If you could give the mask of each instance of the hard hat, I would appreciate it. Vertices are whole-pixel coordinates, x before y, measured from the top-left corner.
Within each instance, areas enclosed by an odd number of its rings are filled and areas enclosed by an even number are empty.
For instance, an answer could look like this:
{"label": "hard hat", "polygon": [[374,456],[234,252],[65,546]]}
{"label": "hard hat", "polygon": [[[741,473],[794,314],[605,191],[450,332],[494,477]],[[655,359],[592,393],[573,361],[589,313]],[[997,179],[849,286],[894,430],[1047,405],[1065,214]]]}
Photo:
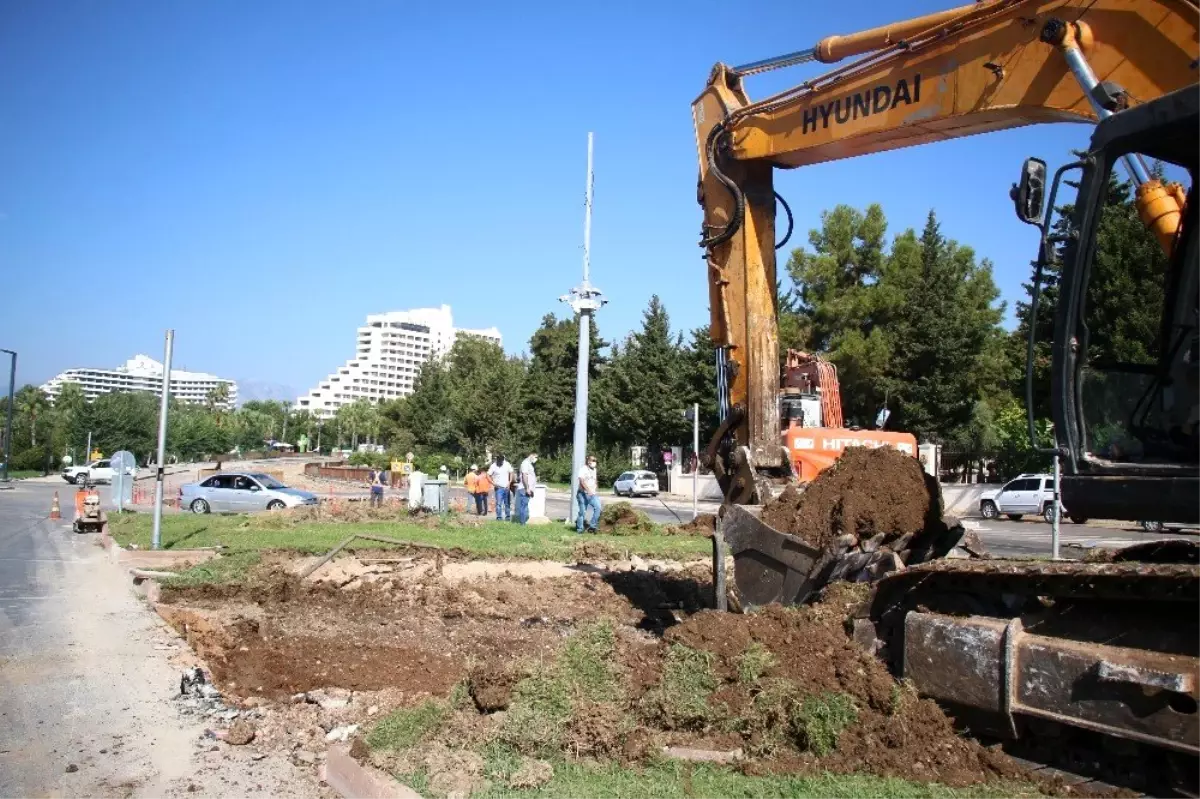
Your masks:
{"label": "hard hat", "polygon": [[475,470],[479,468],[477,464],[471,464],[469,468],[472,470]]}

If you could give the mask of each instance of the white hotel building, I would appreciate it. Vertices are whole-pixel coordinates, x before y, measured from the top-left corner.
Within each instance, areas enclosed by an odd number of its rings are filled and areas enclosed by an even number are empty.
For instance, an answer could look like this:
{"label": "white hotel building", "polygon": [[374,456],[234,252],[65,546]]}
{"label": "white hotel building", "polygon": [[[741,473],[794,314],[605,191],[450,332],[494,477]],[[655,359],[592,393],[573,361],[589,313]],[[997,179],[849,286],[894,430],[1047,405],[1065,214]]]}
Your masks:
{"label": "white hotel building", "polygon": [[[161,396],[163,373],[163,364],[145,355],[140,354],[114,369],[82,368],[68,369],[45,383],[40,388],[54,401],[64,383],[75,383],[80,385],[88,402],[103,394],[117,392],[145,392]],[[193,403],[205,403],[211,391],[220,385],[227,386],[227,400],[222,404],[229,409],[235,408],[237,400],[237,385],[235,381],[218,377],[211,374],[172,369],[170,380],[171,396],[181,401]]]}
{"label": "white hotel building", "polygon": [[369,315],[364,326],[357,329],[355,355],[306,394],[297,399],[296,409],[309,411],[320,417],[329,418],[342,406],[363,398],[376,402],[410,395],[420,366],[427,360],[447,354],[459,335],[473,336],[502,345],[501,334],[496,327],[481,330],[454,328],[450,305]]}

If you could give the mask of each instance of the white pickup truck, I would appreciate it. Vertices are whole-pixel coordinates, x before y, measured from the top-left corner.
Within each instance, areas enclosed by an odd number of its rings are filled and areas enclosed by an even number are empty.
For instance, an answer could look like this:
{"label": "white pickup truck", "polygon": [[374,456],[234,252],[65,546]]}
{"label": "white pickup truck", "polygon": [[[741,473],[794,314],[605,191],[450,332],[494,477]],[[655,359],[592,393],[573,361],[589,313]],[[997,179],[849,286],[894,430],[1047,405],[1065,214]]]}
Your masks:
{"label": "white pickup truck", "polygon": [[[109,459],[100,459],[85,465],[71,466],[65,467],[62,472],[63,479],[69,483],[82,485],[86,482],[91,484],[104,483],[112,483],[114,472]],[[134,470],[129,469],[126,474],[134,474]]]}

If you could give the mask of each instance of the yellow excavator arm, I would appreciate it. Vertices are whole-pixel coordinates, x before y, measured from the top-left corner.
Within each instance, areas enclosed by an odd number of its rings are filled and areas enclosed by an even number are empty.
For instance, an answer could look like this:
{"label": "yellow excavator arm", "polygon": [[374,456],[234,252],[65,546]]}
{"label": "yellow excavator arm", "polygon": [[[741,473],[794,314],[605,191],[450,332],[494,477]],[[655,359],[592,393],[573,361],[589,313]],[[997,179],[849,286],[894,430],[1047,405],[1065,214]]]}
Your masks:
{"label": "yellow excavator arm", "polygon": [[[774,167],[789,168],[1031,124],[1068,121],[1093,122],[1121,109],[1196,83],[1200,6],[1190,0],[989,0],[850,35],[825,38],[812,49],[735,68],[718,63],[692,108],[700,163],[698,198],[704,212],[702,239],[708,262],[712,338],[722,355],[727,416],[717,435],[734,434],[736,467],[742,477],[725,473],[727,499],[753,502],[761,493],[747,475],[788,470],[779,435]],[[743,86],[744,76],[812,60],[828,63],[859,55],[860,59],[761,101],[751,102]],[[1167,245],[1179,220],[1178,192],[1150,181],[1143,164],[1132,158],[1128,164],[1138,181],[1143,217]]]}

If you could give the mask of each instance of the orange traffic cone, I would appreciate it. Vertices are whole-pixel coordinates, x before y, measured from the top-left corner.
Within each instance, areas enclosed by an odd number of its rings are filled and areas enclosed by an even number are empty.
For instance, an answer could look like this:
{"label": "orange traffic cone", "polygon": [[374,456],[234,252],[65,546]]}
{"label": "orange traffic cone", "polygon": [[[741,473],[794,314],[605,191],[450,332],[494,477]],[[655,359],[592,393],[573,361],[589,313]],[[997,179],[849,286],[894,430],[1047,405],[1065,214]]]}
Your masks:
{"label": "orange traffic cone", "polygon": [[49,518],[53,520],[61,519],[60,505],[58,493],[56,490],[53,497],[52,505]]}

